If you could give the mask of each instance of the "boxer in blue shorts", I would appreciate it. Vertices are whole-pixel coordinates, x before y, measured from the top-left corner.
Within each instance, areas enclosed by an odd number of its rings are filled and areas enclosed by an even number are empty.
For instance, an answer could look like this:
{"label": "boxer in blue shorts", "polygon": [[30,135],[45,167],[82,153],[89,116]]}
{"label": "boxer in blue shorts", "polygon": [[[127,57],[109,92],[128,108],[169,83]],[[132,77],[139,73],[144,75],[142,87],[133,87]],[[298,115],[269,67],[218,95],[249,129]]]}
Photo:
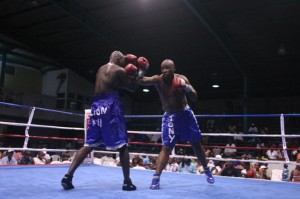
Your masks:
{"label": "boxer in blue shorts", "polygon": [[162,121],[162,139],[163,145],[160,153],[158,159],[155,173],[153,177],[150,189],[160,189],[160,176],[167,163],[172,150],[178,141],[189,141],[196,156],[203,166],[207,177],[207,182],[211,184],[215,183],[211,172],[207,166],[207,162],[203,148],[201,144],[201,133],[194,114],[188,105],[187,98],[194,102],[198,100],[197,93],[186,77],[179,74],[175,74],[175,66],[173,60],[167,59],[161,63],[161,75],[155,75],[151,77],[143,77],[138,80],[139,84],[146,86],[154,85],[159,94],[162,104],[162,108],[165,112]]}
{"label": "boxer in blue shorts", "polygon": [[107,93],[99,94],[94,96],[94,101],[91,107],[91,112],[87,130],[87,136],[85,144],[90,147],[97,147],[103,145],[109,150],[115,150],[122,147],[128,143],[128,139],[122,103],[121,105],[119,94],[115,92],[111,93]]}
{"label": "boxer in blue shorts", "polygon": [[[136,186],[132,184],[130,177],[129,154],[127,143],[128,143],[128,137],[125,122],[124,114],[122,105],[120,101],[119,92],[120,89],[125,89],[129,91],[134,92],[138,86],[136,79],[137,75],[142,78],[148,68],[149,64],[147,60],[143,57],[141,59],[131,54],[124,55],[119,51],[114,51],[111,55],[108,63],[100,67],[97,72],[96,77],[95,93],[94,100],[91,106],[91,113],[87,131],[87,135],[85,145],[79,149],[67,173],[60,182],[63,188],[67,190],[75,188],[72,183],[73,175],[75,171],[85,158],[94,148],[104,144],[108,150],[118,150],[124,178],[122,189],[127,191],[136,190]],[[138,66],[133,65],[137,62]]]}
{"label": "boxer in blue shorts", "polygon": [[189,141],[190,143],[197,142],[201,139],[201,136],[198,124],[193,112],[189,106],[186,106],[183,111],[178,112],[174,113],[167,113],[167,112],[163,115],[162,124],[162,137],[163,145],[166,146],[171,147],[173,148],[178,141]]}

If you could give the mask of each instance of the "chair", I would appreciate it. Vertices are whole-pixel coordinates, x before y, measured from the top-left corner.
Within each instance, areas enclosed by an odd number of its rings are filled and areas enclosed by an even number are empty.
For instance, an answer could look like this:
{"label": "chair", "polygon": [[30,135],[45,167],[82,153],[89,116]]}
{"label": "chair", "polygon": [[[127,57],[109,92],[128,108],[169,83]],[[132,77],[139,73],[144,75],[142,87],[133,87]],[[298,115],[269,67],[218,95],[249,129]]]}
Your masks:
{"label": "chair", "polygon": [[61,161],[61,157],[58,155],[51,155],[52,161]]}

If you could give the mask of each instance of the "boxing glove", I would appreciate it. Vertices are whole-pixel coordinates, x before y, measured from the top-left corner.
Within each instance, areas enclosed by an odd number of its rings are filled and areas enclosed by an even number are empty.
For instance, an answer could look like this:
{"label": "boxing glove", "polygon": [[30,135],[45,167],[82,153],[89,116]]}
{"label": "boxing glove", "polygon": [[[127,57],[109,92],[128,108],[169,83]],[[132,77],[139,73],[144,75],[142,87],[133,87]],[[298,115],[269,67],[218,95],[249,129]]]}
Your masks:
{"label": "boxing glove", "polygon": [[130,78],[135,78],[137,74],[138,70],[136,66],[130,63],[131,64],[127,64],[124,68],[127,74]]}
{"label": "boxing glove", "polygon": [[178,89],[176,88],[182,89],[187,93],[191,91],[191,87],[190,89],[189,85],[187,85],[183,79],[175,76],[172,81],[172,84],[173,88]]}
{"label": "boxing glove", "polygon": [[147,71],[149,67],[149,63],[147,59],[144,57],[139,57],[137,60],[138,69],[139,69],[138,75],[139,77],[143,77]]}
{"label": "boxing glove", "polygon": [[127,63],[131,63],[135,65],[136,65],[137,60],[137,56],[136,56],[132,54],[129,54],[125,55],[126,64]]}

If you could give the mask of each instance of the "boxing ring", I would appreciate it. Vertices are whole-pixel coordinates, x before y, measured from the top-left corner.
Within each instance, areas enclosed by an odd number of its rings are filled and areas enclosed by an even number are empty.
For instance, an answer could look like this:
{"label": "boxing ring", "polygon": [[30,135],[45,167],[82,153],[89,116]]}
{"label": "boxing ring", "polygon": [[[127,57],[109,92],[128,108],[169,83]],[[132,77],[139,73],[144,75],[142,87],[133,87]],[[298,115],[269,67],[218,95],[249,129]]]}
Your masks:
{"label": "boxing ring", "polygon": [[0,167],[1,179],[0,177],[1,187],[1,199],[21,198],[28,199],[51,199],[55,198],[59,199],[70,198],[74,199],[91,198],[124,199],[141,198],[145,199],[160,198],[164,199],[179,198],[184,198],[188,199],[201,198],[205,199],[214,198],[222,199],[235,198],[245,199],[260,198],[266,198],[270,197],[275,198],[295,199],[299,193],[300,185],[295,183],[267,181],[263,180],[256,180],[215,176],[216,183],[212,185],[207,183],[204,175],[187,174],[168,172],[164,172],[161,181],[162,186],[160,190],[150,190],[149,187],[154,171],[148,170],[141,170],[131,169],[131,177],[133,181],[137,186],[137,190],[129,192],[121,190],[123,178],[121,172],[121,168],[115,167],[92,165],[82,165],[76,172],[73,181],[75,188],[74,190],[64,191],[60,184],[61,177],[66,173],[68,166],[20,166]]}
{"label": "boxing ring", "polygon": [[[132,182],[138,187],[136,191],[129,192],[121,190],[123,179],[121,168],[93,164],[89,159],[94,157],[92,153],[84,163],[77,170],[74,175],[73,182],[75,189],[66,191],[61,186],[60,181],[69,168],[69,164],[25,165],[0,165],[0,187],[1,199],[17,198],[31,199],[40,198],[46,199],[55,198],[94,198],[123,199],[141,197],[145,199],[152,198],[185,198],[189,199],[196,198],[265,198],[267,197],[288,199],[297,197],[300,193],[300,184],[297,183],[234,177],[226,177],[214,175],[215,179],[215,183],[211,185],[207,183],[204,175],[189,174],[174,172],[163,172],[161,180],[161,190],[150,190],[149,188],[154,170],[146,170],[130,169]],[[84,114],[78,114],[41,108],[24,106],[2,102],[0,102],[0,106],[8,106],[28,110],[29,114],[28,120],[22,123],[18,122],[0,121],[0,125],[7,125],[24,127],[24,133],[20,134],[0,134],[0,137],[19,138],[24,139],[23,147],[0,147],[0,151],[11,149],[23,151],[27,150],[35,152],[43,150],[40,148],[28,148],[31,139],[42,139],[60,141],[83,141],[85,136],[79,137],[38,136],[30,135],[31,128],[41,128],[66,130],[71,132],[79,132],[83,135],[85,131],[85,127],[70,127],[50,125],[34,124],[32,123],[35,111],[53,112],[59,114],[64,114],[81,118],[86,126],[88,111]],[[281,138],[284,160],[278,161],[245,160],[226,158],[221,161],[234,161],[257,162],[280,164],[288,164],[294,166],[299,164],[289,160],[287,151],[286,138],[299,138],[300,134],[286,134],[285,130],[284,117],[299,117],[299,114],[272,114],[268,115],[196,115],[196,117],[203,118],[236,117],[266,117],[279,118],[280,134],[244,134],[238,136],[249,137],[258,137]],[[203,136],[211,136],[224,137],[237,136],[236,134],[224,133],[202,133]],[[134,131],[129,130],[129,134],[160,134],[156,131]],[[130,142],[130,145],[155,146],[160,146],[161,144],[155,143]],[[67,149],[47,148],[46,152],[55,152],[76,151],[76,149]],[[138,115],[132,115],[125,118],[161,118],[161,115],[144,116]],[[135,154],[156,156],[159,154],[148,154],[136,152],[130,152],[130,154]],[[172,154],[173,157],[186,157],[194,159],[195,157]],[[114,153],[109,151],[95,150],[95,152]],[[251,149],[251,147],[240,147],[241,150]],[[179,144],[175,147],[187,147],[187,145]],[[214,157],[209,157],[210,160],[218,160]],[[225,146],[217,146],[221,149]]]}

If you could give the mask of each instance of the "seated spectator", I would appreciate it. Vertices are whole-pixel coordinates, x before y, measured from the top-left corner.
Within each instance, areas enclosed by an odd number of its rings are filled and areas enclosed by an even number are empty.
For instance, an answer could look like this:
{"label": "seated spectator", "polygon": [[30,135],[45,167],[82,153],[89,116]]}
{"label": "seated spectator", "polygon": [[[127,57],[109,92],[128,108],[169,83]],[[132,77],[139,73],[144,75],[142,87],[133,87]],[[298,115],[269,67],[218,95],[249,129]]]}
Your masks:
{"label": "seated spectator", "polygon": [[196,173],[196,168],[195,164],[190,160],[192,159],[186,158],[185,157],[179,165],[179,172],[188,173]]}
{"label": "seated spectator", "polygon": [[213,148],[213,152],[214,156],[219,155],[220,155],[222,150],[220,149],[222,148]]}
{"label": "seated spectator", "polygon": [[[295,169],[294,169],[291,171],[289,181],[294,182],[300,183],[300,166],[298,165],[296,165]],[[300,153],[298,153],[296,162],[299,163],[300,163]]]}
{"label": "seated spectator", "polygon": [[33,158],[34,162],[34,164],[46,164],[47,160],[46,162],[45,156],[45,153],[42,151],[40,151],[37,156]]}
{"label": "seated spectator", "polygon": [[199,162],[196,164],[196,174],[203,174],[204,173],[204,169],[203,165]]}
{"label": "seated spectator", "polygon": [[112,156],[113,155],[108,153],[106,154],[105,155],[101,157],[100,162],[101,165],[108,166],[117,166],[117,162],[118,164],[117,160],[112,157]]}
{"label": "seated spectator", "polygon": [[45,154],[46,164],[52,163],[50,162],[52,161],[51,157],[47,152],[46,148],[43,148],[43,153]]}
{"label": "seated spectator", "polygon": [[145,168],[148,169],[150,162],[149,158],[147,157],[149,156],[143,155],[142,156],[143,163]]}
{"label": "seated spectator", "polygon": [[132,167],[133,167],[137,166],[141,159],[142,161],[142,158],[137,154],[138,155],[134,155],[133,159],[132,157],[131,163]]}
{"label": "seated spectator", "polygon": [[228,161],[229,162],[226,162],[223,166],[223,168],[216,174],[218,175],[225,176],[236,177],[240,177],[239,172],[235,168],[233,163]]}
{"label": "seated spectator", "polygon": [[215,164],[213,160],[209,160],[207,164],[207,168],[208,166],[213,175],[216,175],[218,171]]}
{"label": "seated spectator", "polygon": [[256,125],[254,124],[256,123],[251,123],[250,128],[249,126],[248,133],[251,134],[257,134],[258,133],[258,129]]}
{"label": "seated spectator", "polygon": [[3,157],[2,158],[0,162],[1,165],[17,165],[17,160],[13,157],[14,153],[14,150],[10,149],[5,153],[7,154]]}
{"label": "seated spectator", "polygon": [[252,156],[250,152],[248,151],[246,151],[241,157],[242,159],[247,160],[252,159]]}
{"label": "seated spectator", "polygon": [[230,138],[228,141],[228,145],[227,143],[224,150],[224,156],[227,157],[234,157],[236,156],[236,152],[237,152],[236,148],[229,148],[232,147],[236,147],[236,146],[232,141]]}
{"label": "seated spectator", "polygon": [[168,162],[166,166],[165,171],[174,172],[178,172],[179,170],[179,166],[175,160],[174,156],[173,158],[169,158]]}
{"label": "seated spectator", "polygon": [[14,155],[13,156],[16,160],[18,163],[20,160],[23,156],[23,152],[21,151],[15,151]]}
{"label": "seated spectator", "polygon": [[148,134],[147,137],[149,138],[149,142],[153,143],[157,143],[160,142],[161,138],[161,135],[159,134]]}
{"label": "seated spectator", "polygon": [[20,165],[25,165],[34,164],[34,161],[32,157],[31,156],[31,152],[29,151],[25,151],[23,154],[23,155],[19,162]]}
{"label": "seated spectator", "polygon": [[267,149],[266,156],[267,158],[271,160],[275,160],[279,159],[279,155],[277,150],[275,149],[276,147],[275,143],[274,145],[273,143],[268,151]]}
{"label": "seated spectator", "polygon": [[138,159],[138,161],[137,165],[132,168],[134,169],[138,169],[145,170],[146,168],[144,166],[143,159]]}
{"label": "seated spectator", "polygon": [[65,151],[67,152],[63,152],[61,155],[62,161],[67,161],[72,157],[74,156],[74,152],[70,151]]}
{"label": "seated spectator", "polygon": [[261,165],[259,169],[258,174],[256,174],[256,178],[263,179],[268,179],[267,174],[267,166],[263,165]]}
{"label": "seated spectator", "polygon": [[231,124],[229,124],[228,128],[228,132],[231,133],[236,133],[237,131],[237,126],[233,123]]}
{"label": "seated spectator", "polygon": [[208,148],[207,150],[206,148],[205,155],[207,157],[212,157],[213,155],[213,154],[212,150]]}

